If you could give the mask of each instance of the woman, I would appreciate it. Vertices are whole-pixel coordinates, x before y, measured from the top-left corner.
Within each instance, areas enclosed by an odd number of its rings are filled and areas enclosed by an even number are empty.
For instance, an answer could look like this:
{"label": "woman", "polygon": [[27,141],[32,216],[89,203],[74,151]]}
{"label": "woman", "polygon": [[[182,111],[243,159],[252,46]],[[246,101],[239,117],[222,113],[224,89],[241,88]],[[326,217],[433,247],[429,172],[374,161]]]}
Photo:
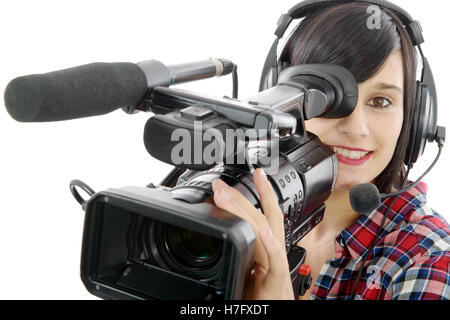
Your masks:
{"label": "woman", "polygon": [[[322,222],[297,243],[308,251],[306,263],[312,267],[313,287],[302,297],[294,297],[290,280],[284,245],[283,218],[270,183],[261,168],[254,173],[254,182],[261,198],[261,204],[264,215],[260,214],[240,192],[217,179],[213,184],[215,204],[248,221],[256,235],[255,252],[255,265],[248,297],[252,299],[351,299],[450,299],[450,229],[448,223],[425,204],[426,186],[423,182],[399,197],[392,209],[388,210],[393,198],[385,199],[379,208],[366,216],[360,216],[351,208],[348,192],[354,185],[371,182],[382,192],[387,193],[400,189],[405,175],[403,162],[408,136],[407,125],[413,103],[416,69],[416,53],[404,28],[397,17],[386,10],[381,11],[380,28],[367,28],[368,3],[345,3],[317,11],[303,20],[281,54],[292,65],[314,63],[339,64],[351,71],[358,83],[359,95],[355,111],[349,117],[338,119],[313,119],[306,122],[306,129],[315,134],[336,153],[339,161],[339,172],[336,186],[326,203],[327,208]],[[380,228],[384,228],[374,246],[368,249]],[[386,224],[380,223],[386,214]],[[362,273],[358,282],[358,274],[361,269]]]}

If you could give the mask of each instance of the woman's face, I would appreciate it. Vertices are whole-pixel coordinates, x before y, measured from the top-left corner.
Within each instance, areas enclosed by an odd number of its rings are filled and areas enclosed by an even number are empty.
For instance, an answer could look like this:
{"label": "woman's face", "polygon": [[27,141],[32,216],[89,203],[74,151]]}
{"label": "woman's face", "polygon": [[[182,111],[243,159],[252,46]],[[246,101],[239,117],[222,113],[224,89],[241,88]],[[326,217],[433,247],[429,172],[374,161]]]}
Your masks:
{"label": "woman's face", "polygon": [[358,85],[359,93],[357,105],[353,113],[347,117],[339,119],[329,119],[317,118],[306,121],[306,129],[318,136],[323,143],[329,146],[336,152],[339,162],[339,170],[336,188],[347,190],[358,184],[372,182],[387,166],[392,158],[403,123],[403,82],[403,66],[401,50],[397,50],[389,56],[382,68],[373,77]]}

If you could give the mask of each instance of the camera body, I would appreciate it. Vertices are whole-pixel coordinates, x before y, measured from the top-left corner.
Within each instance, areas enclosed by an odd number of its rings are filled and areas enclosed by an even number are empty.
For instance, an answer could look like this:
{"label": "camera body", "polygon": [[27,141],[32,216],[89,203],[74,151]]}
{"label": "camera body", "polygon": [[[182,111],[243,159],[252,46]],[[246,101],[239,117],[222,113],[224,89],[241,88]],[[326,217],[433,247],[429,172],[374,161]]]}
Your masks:
{"label": "camera body", "polygon": [[[208,171],[187,170],[178,179],[176,186],[127,187],[119,189],[110,189],[95,194],[87,203],[81,265],[81,278],[90,292],[103,298],[174,299],[243,299],[253,263],[253,246],[255,238],[253,232],[247,223],[239,218],[214,206],[212,199],[211,183],[219,177],[243,193],[259,209],[259,199],[249,170],[244,166],[217,165]],[[284,219],[287,251],[291,261],[291,278],[294,283],[297,277],[296,268],[304,261],[304,253],[295,249],[295,244],[322,219],[325,209],[324,203],[332,190],[337,175],[337,161],[335,155],[312,134],[308,133],[306,139],[296,136],[280,143],[280,167],[277,174],[268,176],[277,196]]]}
{"label": "camera body", "polygon": [[[82,255],[82,280],[91,293],[104,298],[228,300],[244,298],[253,264],[253,248],[255,237],[247,222],[216,207],[213,201],[212,182],[218,177],[242,193],[257,209],[261,209],[259,197],[252,178],[252,172],[256,166],[264,169],[273,188],[283,215],[288,260],[294,292],[298,291],[301,280],[298,271],[306,256],[306,251],[295,244],[322,220],[325,210],[325,201],[333,190],[337,178],[338,164],[335,154],[313,134],[306,131],[304,121],[318,116],[333,118],[346,116],[353,111],[357,100],[357,84],[350,72],[338,66],[316,65],[303,65],[287,69],[281,74],[279,84],[244,101],[230,98],[212,98],[190,92],[162,87],[153,88],[139,109],[156,113],[147,121],[144,131],[144,143],[151,156],[177,167],[160,185],[150,184],[146,187],[128,187],[96,193],[87,203]],[[174,151],[180,143],[173,135],[181,128],[186,133],[187,149],[182,151],[181,161],[174,161]],[[230,148],[222,139],[240,128],[255,129],[255,136],[234,136]],[[205,161],[204,153],[213,144],[215,148],[214,161]],[[196,140],[209,132],[210,139]]]}
{"label": "camera body", "polygon": [[[167,299],[203,299],[207,300],[240,299],[245,297],[250,273],[253,266],[253,249],[255,236],[247,222],[216,207],[213,202],[211,184],[219,177],[243,194],[257,209],[261,209],[260,200],[252,179],[252,173],[257,166],[264,169],[273,188],[283,215],[287,255],[294,292],[303,292],[304,281],[298,272],[306,254],[305,250],[296,246],[297,242],[322,220],[325,209],[325,201],[333,190],[337,176],[337,161],[333,151],[305,128],[305,121],[316,117],[337,118],[348,116],[355,108],[358,98],[358,86],[351,73],[341,66],[316,64],[289,67],[280,73],[277,85],[261,92],[246,100],[237,100],[237,67],[226,59],[211,59],[168,67],[154,59],[135,64],[126,62],[112,63],[95,63],[44,74],[19,77],[10,82],[5,91],[5,102],[8,111],[17,121],[28,122],[57,121],[104,114],[120,108],[131,114],[140,111],[154,112],[144,127],[144,144],[151,156],[176,167],[159,185],[108,189],[97,193],[80,180],[73,180],[70,185],[71,192],[86,212],[81,259],[81,278],[89,292],[103,298]],[[218,98],[170,88],[174,84],[223,75],[233,73],[233,98]],[[75,187],[80,187],[92,197],[88,200],[82,199]]]}

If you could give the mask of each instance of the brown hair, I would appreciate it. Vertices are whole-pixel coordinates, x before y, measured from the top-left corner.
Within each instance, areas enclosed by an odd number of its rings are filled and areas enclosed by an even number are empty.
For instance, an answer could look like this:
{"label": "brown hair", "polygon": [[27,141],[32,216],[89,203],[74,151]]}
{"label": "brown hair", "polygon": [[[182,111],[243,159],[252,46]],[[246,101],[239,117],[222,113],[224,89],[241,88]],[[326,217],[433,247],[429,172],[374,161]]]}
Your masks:
{"label": "brown hair", "polygon": [[367,22],[371,14],[368,13],[369,3],[354,2],[335,5],[315,11],[302,20],[288,41],[280,56],[280,60],[288,61],[290,65],[319,63],[339,65],[348,69],[354,76],[357,82],[361,83],[370,78],[380,69],[391,53],[398,49],[402,49],[404,77],[404,111],[403,124],[392,159],[384,170],[376,179],[376,184],[380,192],[387,193],[391,192],[392,187],[399,189],[403,181],[405,172],[404,159],[409,136],[408,124],[411,112],[415,102],[416,78],[416,53],[405,27],[396,15],[387,9],[381,8],[379,28],[372,29],[368,27]]}

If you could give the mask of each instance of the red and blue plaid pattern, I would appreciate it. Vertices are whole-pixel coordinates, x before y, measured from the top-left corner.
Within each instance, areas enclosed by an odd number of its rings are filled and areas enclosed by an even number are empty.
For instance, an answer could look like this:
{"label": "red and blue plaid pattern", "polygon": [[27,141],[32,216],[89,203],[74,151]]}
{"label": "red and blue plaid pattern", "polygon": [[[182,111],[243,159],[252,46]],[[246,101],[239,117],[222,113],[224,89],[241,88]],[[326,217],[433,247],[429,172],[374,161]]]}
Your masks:
{"label": "red and blue plaid pattern", "polygon": [[402,194],[397,200],[390,211],[386,212],[394,198],[389,198],[383,201],[380,207],[367,216],[362,216],[351,226],[340,233],[335,242],[335,258],[327,261],[321,271],[311,292],[311,299],[350,299],[364,257],[381,224],[384,214],[388,215],[381,234],[366,260],[354,299],[450,299],[450,226],[442,217],[431,209],[426,203],[426,197],[427,185],[422,182],[414,188]]}

